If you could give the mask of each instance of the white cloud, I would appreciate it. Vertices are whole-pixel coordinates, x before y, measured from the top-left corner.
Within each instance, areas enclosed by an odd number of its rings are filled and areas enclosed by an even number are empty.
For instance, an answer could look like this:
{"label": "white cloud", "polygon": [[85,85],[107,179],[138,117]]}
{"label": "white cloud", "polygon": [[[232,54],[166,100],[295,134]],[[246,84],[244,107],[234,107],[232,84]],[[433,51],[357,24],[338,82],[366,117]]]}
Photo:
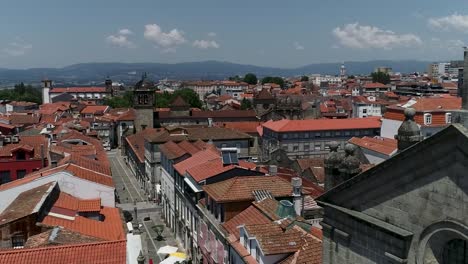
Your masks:
{"label": "white cloud", "polygon": [[303,46],[299,43],[298,42],[294,42],[293,44],[295,49],[298,50],[304,50],[304,46]]}
{"label": "white cloud", "polygon": [[32,48],[32,46],[33,45],[22,42],[11,42],[6,48],[2,49],[2,52],[7,55],[10,56],[22,56],[29,52]]}
{"label": "white cloud", "polygon": [[106,37],[106,41],[110,44],[114,46],[125,48],[134,48],[137,46],[129,39],[129,35],[132,35],[133,33],[131,30],[127,29],[120,29],[117,34],[113,35],[110,35]]}
{"label": "white cloud", "polygon": [[216,37],[217,34],[214,32],[209,32],[207,35],[210,37]]}
{"label": "white cloud", "polygon": [[333,30],[332,33],[338,40],[342,46],[361,49],[370,48],[391,49],[395,47],[402,46],[420,45],[422,42],[420,38],[413,34],[396,34],[395,32],[387,30],[383,30],[377,27],[371,26],[362,26],[357,23],[353,23],[351,24],[347,24],[342,27],[338,27]]}
{"label": "white cloud", "polygon": [[220,47],[220,46],[216,41],[212,40],[196,40],[193,42],[193,46],[198,48],[203,49],[216,48],[216,49]]}
{"label": "white cloud", "polygon": [[120,35],[132,35],[133,33],[131,30],[127,29],[120,29],[119,32]]}
{"label": "white cloud", "polygon": [[447,30],[455,30],[463,32],[468,32],[468,15],[460,15],[456,13],[455,14],[448,16],[436,18],[429,18],[428,21],[429,26],[436,29]]}
{"label": "white cloud", "polygon": [[152,41],[157,47],[163,48],[163,52],[175,52],[177,46],[186,42],[182,32],[177,29],[173,29],[168,32],[163,32],[161,28],[156,24],[149,24],[145,25],[145,29],[144,34],[145,39]]}

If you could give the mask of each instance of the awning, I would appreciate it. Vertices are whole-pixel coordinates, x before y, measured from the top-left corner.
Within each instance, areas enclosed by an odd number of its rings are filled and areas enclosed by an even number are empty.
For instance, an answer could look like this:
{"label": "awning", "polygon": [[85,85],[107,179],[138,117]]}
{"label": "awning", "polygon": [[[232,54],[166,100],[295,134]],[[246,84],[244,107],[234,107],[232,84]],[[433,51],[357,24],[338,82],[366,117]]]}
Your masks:
{"label": "awning", "polygon": [[178,262],[184,261],[185,259],[186,258],[181,258],[173,256],[169,256],[169,257],[165,259],[161,262],[159,263],[162,264],[174,264]]}
{"label": "awning", "polygon": [[177,252],[178,248],[177,247],[169,246],[164,246],[158,249],[157,254],[169,254]]}
{"label": "awning", "polygon": [[190,187],[194,192],[201,192],[204,190],[197,184],[199,183],[194,182],[191,178],[187,177],[185,177],[184,180]]}

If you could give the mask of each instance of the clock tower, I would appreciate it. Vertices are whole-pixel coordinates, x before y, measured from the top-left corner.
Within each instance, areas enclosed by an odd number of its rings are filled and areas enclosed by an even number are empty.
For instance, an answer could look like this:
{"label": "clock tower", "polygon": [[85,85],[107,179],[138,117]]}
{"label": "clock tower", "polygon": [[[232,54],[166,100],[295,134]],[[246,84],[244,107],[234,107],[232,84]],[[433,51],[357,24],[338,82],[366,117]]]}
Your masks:
{"label": "clock tower", "polygon": [[146,128],[153,128],[154,99],[155,91],[154,83],[148,80],[146,73],[144,73],[140,81],[136,83],[134,88],[133,95],[133,105],[136,111],[137,115],[135,122],[135,127],[137,132],[138,132]]}

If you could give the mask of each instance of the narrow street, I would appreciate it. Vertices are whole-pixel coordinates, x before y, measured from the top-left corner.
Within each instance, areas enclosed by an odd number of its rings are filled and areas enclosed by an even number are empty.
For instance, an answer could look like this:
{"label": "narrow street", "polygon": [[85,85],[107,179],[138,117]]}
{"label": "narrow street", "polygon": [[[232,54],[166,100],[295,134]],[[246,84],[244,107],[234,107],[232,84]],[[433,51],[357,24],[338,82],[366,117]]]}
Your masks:
{"label": "narrow street", "polygon": [[[162,241],[156,241],[156,232],[151,228],[156,225],[164,225],[164,224],[161,214],[161,207],[153,202],[149,201],[135,176],[122,157],[119,150],[113,150],[108,152],[108,157],[111,164],[112,175],[119,200],[116,206],[131,213],[135,218],[135,208],[136,206],[138,222],[140,225],[140,231],[142,232],[144,253],[147,261],[151,258],[155,264],[162,261],[161,256],[157,255],[157,251],[160,247],[168,245],[173,246],[178,246],[174,238],[174,234],[167,228],[164,228],[163,237],[166,238]],[[149,216],[149,220],[145,221],[143,220]]]}

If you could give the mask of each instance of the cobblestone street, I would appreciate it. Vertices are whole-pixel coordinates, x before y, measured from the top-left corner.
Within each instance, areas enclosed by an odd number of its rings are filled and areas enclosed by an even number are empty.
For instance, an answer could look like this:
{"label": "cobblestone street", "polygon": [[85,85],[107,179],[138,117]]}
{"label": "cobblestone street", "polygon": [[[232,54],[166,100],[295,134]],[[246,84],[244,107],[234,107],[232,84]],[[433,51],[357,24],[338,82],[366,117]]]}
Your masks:
{"label": "cobblestone street", "polygon": [[177,246],[182,251],[175,240],[174,235],[166,226],[163,233],[164,241],[157,241],[156,239],[157,233],[151,228],[156,225],[164,225],[163,219],[161,217],[161,207],[153,202],[148,200],[138,181],[131,170],[126,163],[118,150],[113,150],[108,152],[108,156],[111,163],[112,174],[119,200],[117,206],[123,210],[128,211],[134,216],[135,206],[137,210],[138,223],[139,223],[143,238],[143,247],[146,260],[153,259],[154,264],[162,261],[161,256],[157,255],[157,251],[160,247],[168,245],[173,246]]}

